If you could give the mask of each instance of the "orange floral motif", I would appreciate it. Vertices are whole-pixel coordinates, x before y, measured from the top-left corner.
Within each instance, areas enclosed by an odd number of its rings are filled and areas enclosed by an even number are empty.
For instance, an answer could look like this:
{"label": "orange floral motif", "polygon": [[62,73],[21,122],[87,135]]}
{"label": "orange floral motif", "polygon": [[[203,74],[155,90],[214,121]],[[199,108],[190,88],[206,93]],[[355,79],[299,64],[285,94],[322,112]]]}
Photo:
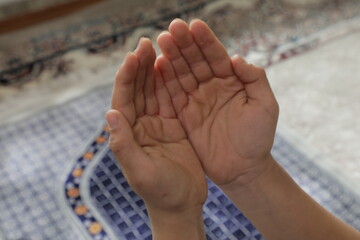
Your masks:
{"label": "orange floral motif", "polygon": [[76,206],[75,211],[76,214],[80,216],[83,215],[88,212],[88,208],[87,207],[83,205],[78,205],[80,206]]}
{"label": "orange floral motif", "polygon": [[71,198],[75,198],[79,196],[79,192],[78,188],[71,188],[73,189],[69,189],[67,192],[67,195]]}
{"label": "orange floral motif", "polygon": [[102,226],[97,222],[95,222],[91,224],[88,229],[91,234],[94,235],[95,235],[102,231]]}
{"label": "orange floral motif", "polygon": [[106,125],[104,129],[105,132],[109,133],[110,131],[110,129],[108,125]]}
{"label": "orange floral motif", "polygon": [[93,158],[94,154],[90,152],[86,152],[83,156],[84,159],[89,160]]}
{"label": "orange floral motif", "polygon": [[72,175],[75,177],[80,177],[82,175],[83,171],[81,168],[77,168],[73,170]]}
{"label": "orange floral motif", "polygon": [[97,143],[101,144],[105,143],[107,139],[103,136],[101,136],[97,138],[96,141]]}

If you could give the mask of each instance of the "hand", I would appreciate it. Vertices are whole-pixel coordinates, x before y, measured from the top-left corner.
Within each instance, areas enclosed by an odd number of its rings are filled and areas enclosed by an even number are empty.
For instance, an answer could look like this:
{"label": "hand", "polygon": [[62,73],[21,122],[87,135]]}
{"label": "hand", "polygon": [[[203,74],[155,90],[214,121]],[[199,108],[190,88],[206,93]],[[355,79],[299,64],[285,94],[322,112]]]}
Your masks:
{"label": "hand", "polygon": [[264,70],[260,68],[247,63],[237,55],[231,59],[223,46],[206,24],[199,20],[192,21],[189,27],[183,20],[176,19],[169,25],[169,32],[163,32],[157,39],[164,56],[158,58],[156,63],[163,77],[174,106],[178,118],[181,122],[191,143],[200,159],[206,174],[216,183],[221,186],[237,181],[244,184],[254,178],[263,171],[270,157],[270,151],[273,143],[278,115],[278,105],[268,83]]}
{"label": "hand", "polygon": [[[129,183],[133,188],[145,201],[154,228],[179,220],[182,216],[189,217],[189,223],[195,222],[200,215],[200,222],[202,226],[202,208],[207,196],[207,186],[204,173],[197,157],[187,138],[186,134],[175,114],[170,97],[164,85],[162,77],[158,70],[154,69],[155,53],[150,40],[142,38],[134,53],[129,53],[116,75],[112,99],[112,109],[107,113],[106,117],[111,130],[110,141],[110,147],[116,156]],[[177,230],[169,229],[173,232],[183,231],[178,225]]]}

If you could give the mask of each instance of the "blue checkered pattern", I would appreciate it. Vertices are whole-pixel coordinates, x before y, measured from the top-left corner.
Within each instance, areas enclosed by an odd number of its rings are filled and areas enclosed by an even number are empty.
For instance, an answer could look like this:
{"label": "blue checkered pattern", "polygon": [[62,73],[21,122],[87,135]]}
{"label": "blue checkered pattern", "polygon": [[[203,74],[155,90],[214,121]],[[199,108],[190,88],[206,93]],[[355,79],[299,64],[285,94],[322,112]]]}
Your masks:
{"label": "blue checkered pattern", "polygon": [[307,158],[307,156],[286,140],[286,138],[278,134],[277,135],[274,146],[272,150],[274,156],[279,162],[288,172],[292,177],[302,188],[306,192],[329,211],[357,229],[360,230],[360,199],[330,175],[325,172]]}
{"label": "blue checkered pattern", "polygon": [[[98,239],[81,233],[88,231],[86,223],[74,224],[74,218],[69,219],[66,213],[74,214],[68,204],[60,204],[65,200],[59,197],[58,190],[65,189],[67,183],[60,181],[65,169],[70,169],[84,152],[79,152],[80,149],[87,149],[83,143],[95,138],[93,134],[103,122],[103,116],[109,105],[110,87],[96,90],[80,98],[40,114],[24,121],[0,127],[0,233],[7,239],[83,239],[87,238]],[[104,226],[104,240],[109,236],[116,236],[120,239],[150,239],[151,231],[144,203],[132,190],[126,181],[112,154],[104,143],[99,149],[97,159],[87,179],[89,186],[83,198],[89,201],[92,211],[86,217],[93,218]],[[329,175],[325,173],[310,161],[281,135],[277,135],[273,151],[274,156],[303,188],[307,192],[329,210],[356,228],[360,230],[360,202],[352,193],[348,191]],[[209,181],[209,197],[203,208],[205,225],[208,239],[261,239],[259,233],[214,184]],[[75,226],[81,226],[82,232]],[[110,230],[114,234],[108,234]]]}
{"label": "blue checkered pattern", "polygon": [[109,87],[92,92],[87,95],[55,108],[38,114],[34,117],[20,122],[0,127],[0,231],[6,240],[33,239],[50,239],[54,240],[73,239],[83,239],[66,217],[64,209],[60,206],[57,191],[63,184],[60,180],[60,176],[64,174],[67,165],[72,163],[73,159],[78,157],[79,151],[92,136],[102,121],[106,109],[109,105],[109,99],[111,95],[111,90]]}
{"label": "blue checkered pattern", "polygon": [[104,217],[108,220],[107,223],[110,224],[120,239],[151,239],[151,232],[146,210],[143,200],[138,197],[130,187],[121,171],[114,161],[114,157],[110,151],[108,151],[95,168],[94,173],[90,179],[90,189],[91,199]]}
{"label": "blue checkered pattern", "polygon": [[[144,203],[138,195],[130,187],[116,162],[117,161],[109,149],[104,155],[94,169],[90,179],[90,193],[93,203],[105,218],[107,223],[111,225],[116,235],[121,239],[151,239],[151,233],[150,226]],[[250,222],[246,219],[228,199],[220,189],[208,179],[209,195],[203,209],[204,221],[208,239],[217,239],[221,240],[234,239],[260,239],[260,235]]]}
{"label": "blue checkered pattern", "polygon": [[[121,239],[151,239],[151,232],[149,222],[144,203],[130,187],[116,162],[114,155],[108,150],[103,153],[89,178],[89,196],[93,204],[103,217],[103,221],[110,225],[117,236]],[[348,191],[329,175],[315,165],[292,145],[285,140],[282,136],[278,134],[272,152],[274,156],[285,169],[287,170],[303,189],[329,210],[342,219],[356,228],[360,230],[360,200]],[[262,239],[259,233],[246,217],[242,214],[219,188],[208,179],[209,193],[208,198],[203,208],[204,222],[208,239]]]}

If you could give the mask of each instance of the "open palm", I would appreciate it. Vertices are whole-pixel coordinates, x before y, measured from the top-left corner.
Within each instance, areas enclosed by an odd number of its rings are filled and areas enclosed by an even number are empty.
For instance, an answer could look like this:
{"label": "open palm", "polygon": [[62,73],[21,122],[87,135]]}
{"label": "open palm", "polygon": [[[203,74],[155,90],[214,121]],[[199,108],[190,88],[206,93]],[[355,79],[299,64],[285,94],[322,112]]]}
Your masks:
{"label": "open palm", "polygon": [[278,114],[278,106],[271,90],[265,74],[263,70],[247,63],[241,58],[237,56],[231,59],[223,46],[206,24],[199,20],[194,20],[189,26],[181,20],[177,19],[170,24],[169,31],[161,34],[158,39],[158,43],[164,55],[157,59],[156,63],[163,77],[176,112],[195,150],[201,161],[206,173],[216,184],[223,185],[229,183],[258,168],[270,154],[274,136]]}
{"label": "open palm", "polygon": [[172,106],[170,97],[164,84],[161,74],[154,68],[155,52],[149,39],[142,39],[134,53],[129,53],[126,57],[116,76],[112,100],[112,109],[107,114],[107,119],[111,127],[110,147],[119,161],[124,173],[130,184],[139,195],[143,198],[150,209],[171,210],[186,210],[195,206],[202,206],[207,196],[207,187],[204,173],[197,157],[187,138],[186,134]]}

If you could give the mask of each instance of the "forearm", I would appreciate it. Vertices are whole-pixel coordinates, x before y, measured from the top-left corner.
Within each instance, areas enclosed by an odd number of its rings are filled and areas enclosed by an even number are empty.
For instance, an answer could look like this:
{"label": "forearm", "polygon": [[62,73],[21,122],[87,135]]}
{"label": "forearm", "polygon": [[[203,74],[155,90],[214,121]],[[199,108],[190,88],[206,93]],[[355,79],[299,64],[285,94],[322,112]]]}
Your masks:
{"label": "forearm", "polygon": [[176,212],[165,212],[148,209],[148,211],[150,218],[152,231],[152,235],[154,240],[182,240],[186,239],[199,240],[205,240],[205,233],[203,224],[202,211],[202,207],[199,207],[195,209],[190,209],[186,211],[180,213]]}
{"label": "forearm", "polygon": [[222,187],[224,191],[232,200],[237,206],[250,220],[259,230],[267,240],[296,239],[305,239],[320,240],[325,239],[329,240],[348,239],[360,239],[360,233],[338,219],[327,211],[317,203],[301,189],[283,169],[277,164],[275,160],[271,157],[269,164],[259,177],[254,179],[246,185],[242,184],[225,186]]}

